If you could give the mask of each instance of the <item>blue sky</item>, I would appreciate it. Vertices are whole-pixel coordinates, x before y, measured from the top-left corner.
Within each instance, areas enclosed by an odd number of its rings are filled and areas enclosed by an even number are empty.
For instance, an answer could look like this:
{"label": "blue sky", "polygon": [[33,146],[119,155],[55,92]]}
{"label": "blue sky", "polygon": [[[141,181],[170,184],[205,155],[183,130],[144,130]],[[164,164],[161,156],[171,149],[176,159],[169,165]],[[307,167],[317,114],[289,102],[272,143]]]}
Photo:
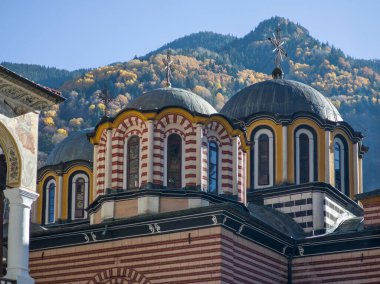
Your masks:
{"label": "blue sky", "polygon": [[78,68],[95,67],[118,61],[128,61],[135,55],[143,55],[181,36],[200,31],[208,31],[243,36],[252,30],[262,21],[276,15],[285,17],[306,27],[313,36],[322,41],[331,43],[353,57],[362,58],[380,58],[380,41],[378,20],[380,9],[380,1],[374,0],[316,0],[312,1],[300,0],[273,0],[269,1],[221,0],[140,0],[136,1],[124,0],[2,0],[0,4],[0,60],[21,63],[31,63],[73,70]]}

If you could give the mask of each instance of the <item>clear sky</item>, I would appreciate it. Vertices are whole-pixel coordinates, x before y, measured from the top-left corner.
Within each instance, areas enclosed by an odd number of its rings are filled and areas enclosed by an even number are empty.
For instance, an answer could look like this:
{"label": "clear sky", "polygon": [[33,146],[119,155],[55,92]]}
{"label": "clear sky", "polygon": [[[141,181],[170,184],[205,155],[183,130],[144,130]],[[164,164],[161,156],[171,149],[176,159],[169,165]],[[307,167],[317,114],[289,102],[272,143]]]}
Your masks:
{"label": "clear sky", "polygon": [[135,55],[143,55],[177,38],[199,31],[208,31],[243,36],[255,28],[261,21],[277,15],[287,18],[302,25],[309,30],[310,34],[321,41],[331,43],[353,57],[369,59],[380,58],[380,45],[379,26],[380,0],[316,0],[312,1],[302,0],[232,0],[228,1],[220,0],[86,0],[0,0],[0,61],[7,61],[19,63],[31,63],[73,70],[79,68],[97,67],[119,61],[128,61]]}

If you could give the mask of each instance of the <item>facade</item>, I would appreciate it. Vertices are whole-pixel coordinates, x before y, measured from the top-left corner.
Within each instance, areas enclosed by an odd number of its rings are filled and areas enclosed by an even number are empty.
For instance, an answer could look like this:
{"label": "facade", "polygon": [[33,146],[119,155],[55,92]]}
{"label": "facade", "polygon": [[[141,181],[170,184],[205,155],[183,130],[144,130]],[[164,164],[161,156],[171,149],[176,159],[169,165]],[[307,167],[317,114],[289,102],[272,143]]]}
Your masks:
{"label": "facade", "polygon": [[[0,67],[0,157],[1,163],[0,167],[1,203],[1,234],[3,234],[3,205],[5,196],[9,205],[9,219],[6,225],[8,238],[7,249],[7,280],[1,279],[2,283],[15,280],[20,284],[34,283],[33,279],[29,275],[28,266],[29,228],[30,210],[33,203],[37,198],[36,187],[37,159],[38,131],[38,121],[39,111],[49,106],[64,101],[59,92],[46,88],[22,77],[1,66]],[[3,275],[3,267],[1,262],[0,279]],[[1,260],[3,260],[3,250],[1,250]]]}
{"label": "facade", "polygon": [[367,149],[363,144],[363,136],[351,128],[328,99],[311,87],[291,80],[274,79],[252,85],[235,94],[219,113],[208,103],[198,96],[186,90],[169,87],[146,92],[113,117],[105,117],[93,128],[72,134],[58,145],[50,154],[46,165],[38,171],[38,191],[40,195],[33,219],[47,230],[32,233],[30,251],[30,273],[38,283],[314,283],[340,282],[378,283],[380,276],[375,267],[380,257],[380,227],[377,195],[363,194],[362,177],[362,158]]}

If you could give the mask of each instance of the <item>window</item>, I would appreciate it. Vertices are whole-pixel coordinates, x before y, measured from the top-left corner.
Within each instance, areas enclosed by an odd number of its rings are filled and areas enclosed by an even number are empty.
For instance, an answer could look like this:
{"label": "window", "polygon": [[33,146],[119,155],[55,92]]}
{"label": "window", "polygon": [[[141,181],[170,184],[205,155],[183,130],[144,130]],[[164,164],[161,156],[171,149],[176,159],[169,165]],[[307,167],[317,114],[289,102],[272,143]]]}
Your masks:
{"label": "window", "polygon": [[182,144],[181,137],[176,134],[172,134],[168,137],[167,144],[167,188],[182,188]]}
{"label": "window", "polygon": [[264,134],[259,137],[258,151],[259,153],[258,160],[259,158],[258,167],[258,184],[261,185],[268,185],[269,183],[269,139],[268,135]]}
{"label": "window", "polygon": [[75,172],[72,179],[71,196],[71,220],[87,218],[87,214],[85,209],[88,205],[89,185],[89,179],[86,173],[81,173]]}
{"label": "window", "polygon": [[80,218],[84,218],[84,210],[85,190],[85,180],[81,177],[82,178],[78,178],[75,183],[75,210],[75,219]]}
{"label": "window", "polygon": [[218,147],[216,143],[212,141],[212,142],[209,143],[209,176],[208,174],[209,180],[209,192],[213,193],[217,193],[218,187]]}
{"label": "window", "polygon": [[128,140],[127,149],[127,189],[130,190],[138,189],[139,187],[139,161],[140,157],[139,152],[140,154],[139,148],[140,150],[140,141],[139,137],[135,136],[133,136]]}
{"label": "window", "polygon": [[56,184],[54,178],[47,183],[45,191],[46,197],[45,218],[45,222],[48,223],[54,223],[55,219],[55,194]]}
{"label": "window", "polygon": [[309,146],[309,137],[305,134],[304,133],[300,135],[299,140],[299,144],[300,150],[299,148],[300,156],[299,160],[300,166],[300,183],[304,183],[309,182],[310,178],[310,173],[309,169],[310,165]]}
{"label": "window", "polygon": [[296,163],[296,184],[312,182],[314,181],[315,172],[314,172],[316,168],[314,164],[314,154],[315,156],[314,149],[314,135],[310,130],[303,128],[297,130],[295,135],[296,141],[295,145],[296,149],[296,155],[295,159]]}
{"label": "window", "polygon": [[253,171],[251,175],[251,184],[255,188],[260,188],[269,187],[273,186],[274,182],[274,137],[272,131],[268,129],[261,129],[253,134],[254,145],[254,149],[251,153],[251,162],[253,162]]}
{"label": "window", "polygon": [[335,188],[339,189],[340,191],[345,192],[345,149],[344,144],[340,138],[335,138],[334,141],[334,174]]}

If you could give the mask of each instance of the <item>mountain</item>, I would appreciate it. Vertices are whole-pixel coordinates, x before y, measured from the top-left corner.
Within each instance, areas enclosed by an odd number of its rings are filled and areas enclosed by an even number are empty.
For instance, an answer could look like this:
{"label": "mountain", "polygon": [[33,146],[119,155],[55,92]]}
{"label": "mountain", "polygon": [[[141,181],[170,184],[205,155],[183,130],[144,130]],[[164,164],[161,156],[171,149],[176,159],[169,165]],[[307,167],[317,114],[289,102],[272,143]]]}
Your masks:
{"label": "mountain", "polygon": [[190,50],[192,49],[203,48],[208,50],[217,52],[218,51],[225,46],[237,39],[237,37],[230,35],[224,35],[212,32],[197,32],[199,33],[194,33],[187,36],[182,37],[162,46],[158,49],[149,53],[142,58],[147,59],[151,56],[155,54],[160,53],[168,49],[186,49]]}
{"label": "mountain", "polygon": [[0,64],[9,69],[29,79],[52,88],[57,88],[65,82],[83,74],[89,71],[91,69],[81,69],[73,71],[64,70],[51,67],[47,67],[34,64],[22,64],[6,62],[1,62]]}
{"label": "mountain", "polygon": [[310,35],[307,29],[284,18],[274,17],[260,23],[255,29],[242,38],[208,32],[197,33],[177,39],[146,55],[127,62],[118,63],[89,70],[79,70],[71,72],[54,68],[6,63],[7,67],[42,84],[61,90],[67,99],[65,103],[55,106],[41,114],[41,119],[39,143],[41,153],[40,157],[44,157],[50,150],[70,132],[95,125],[104,114],[104,106],[97,95],[105,86],[114,99],[111,105],[111,111],[115,113],[125,107],[128,102],[144,92],[164,85],[165,75],[163,60],[167,49],[172,49],[173,68],[172,86],[191,90],[204,98],[219,110],[231,96],[244,87],[269,78],[274,65],[271,45],[267,38],[271,36],[276,27],[280,26],[288,57],[283,64],[286,78],[303,82],[312,86],[331,99],[338,108],[345,120],[366,136],[365,144],[370,147],[370,154],[364,158],[364,186],[367,190],[380,187],[380,178],[373,169],[380,169],[380,60],[368,60],[356,59],[346,55],[339,49],[327,43],[322,43]]}

